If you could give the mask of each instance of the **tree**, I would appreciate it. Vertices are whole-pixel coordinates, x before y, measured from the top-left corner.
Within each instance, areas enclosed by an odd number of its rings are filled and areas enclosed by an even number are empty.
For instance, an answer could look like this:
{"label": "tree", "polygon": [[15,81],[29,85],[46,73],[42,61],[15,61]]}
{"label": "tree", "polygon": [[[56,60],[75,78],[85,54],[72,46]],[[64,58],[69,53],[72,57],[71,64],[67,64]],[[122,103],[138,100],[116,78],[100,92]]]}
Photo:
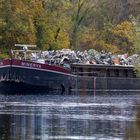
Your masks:
{"label": "tree", "polygon": [[44,1],[42,0],[29,0],[29,2],[25,5],[28,5],[28,9],[30,10],[30,15],[32,15],[32,20],[34,24],[35,29],[36,33],[35,31],[36,40],[36,44],[39,48],[43,50],[44,49],[45,49],[47,43],[46,36],[46,29],[45,25],[46,27],[46,22],[47,18],[45,12],[44,5]]}
{"label": "tree", "polygon": [[44,2],[44,7],[46,14],[47,19],[46,22],[46,27],[45,25],[46,31],[46,35],[47,42],[46,47],[49,49],[54,49],[69,48],[70,46],[69,35],[68,31],[69,31],[70,20],[70,16],[68,16],[69,9],[71,6],[69,1],[67,0],[66,1],[62,0],[49,0]]}
{"label": "tree", "polygon": [[136,32],[136,27],[140,22],[138,20],[136,25],[133,24],[131,17],[139,18],[139,12],[140,14],[139,5],[140,4],[139,0],[75,0],[19,0],[0,0],[0,46],[1,50],[7,50],[16,43],[22,43],[37,44],[38,47],[43,50],[50,49],[50,50],[55,49],[69,48],[77,50],[81,49],[82,50],[92,48],[99,50],[103,49],[107,51],[116,52],[127,52],[131,53],[134,49],[134,47],[139,46],[139,32]]}
{"label": "tree", "polygon": [[140,18],[138,15],[137,17],[131,16],[131,18],[130,19],[133,25],[134,35],[133,34],[134,38],[133,40],[134,40],[133,44],[134,42],[134,47],[135,53],[136,53],[140,54]]}
{"label": "tree", "polygon": [[2,5],[0,9],[1,17],[2,20],[1,20],[3,24],[2,23],[0,27],[1,29],[0,36],[1,36],[0,40],[0,44],[2,44],[1,48],[3,46],[4,46],[8,49],[9,47],[14,46],[15,43],[27,43],[34,44],[36,40],[35,35],[35,29],[34,24],[32,20],[32,15],[31,17],[30,12],[27,6],[22,0],[21,1],[15,0],[3,0]]}
{"label": "tree", "polygon": [[76,49],[78,46],[78,32],[83,28],[86,23],[86,19],[90,13],[93,9],[94,8],[94,4],[93,1],[89,0],[85,1],[86,0],[78,0],[73,2],[72,3],[74,8],[73,12],[74,11],[73,15],[72,16],[72,20],[71,35],[71,47],[72,49]]}

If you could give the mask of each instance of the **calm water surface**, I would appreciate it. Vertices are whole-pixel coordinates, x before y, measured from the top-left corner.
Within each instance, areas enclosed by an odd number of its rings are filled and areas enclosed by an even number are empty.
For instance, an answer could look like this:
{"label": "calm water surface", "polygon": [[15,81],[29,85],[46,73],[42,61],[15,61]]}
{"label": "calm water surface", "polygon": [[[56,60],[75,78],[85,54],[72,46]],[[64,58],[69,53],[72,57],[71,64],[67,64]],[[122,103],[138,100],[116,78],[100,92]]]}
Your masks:
{"label": "calm water surface", "polygon": [[77,96],[72,96],[68,95],[64,96],[53,95],[13,95],[0,95],[0,140],[130,140],[140,140],[140,95],[135,95],[135,93],[130,95],[114,95],[90,96],[83,95]]}

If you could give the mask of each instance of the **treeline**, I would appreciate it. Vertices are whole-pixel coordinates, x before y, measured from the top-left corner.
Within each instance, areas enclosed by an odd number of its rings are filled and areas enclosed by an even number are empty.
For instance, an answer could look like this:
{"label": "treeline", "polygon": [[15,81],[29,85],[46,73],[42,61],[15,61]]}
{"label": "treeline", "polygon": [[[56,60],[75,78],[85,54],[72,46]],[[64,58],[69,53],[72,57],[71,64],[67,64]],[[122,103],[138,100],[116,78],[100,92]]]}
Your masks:
{"label": "treeline", "polygon": [[12,47],[13,48],[15,43],[32,44],[36,44],[40,49],[45,50],[59,49],[66,48],[70,48],[76,50],[83,50],[92,48],[99,51],[103,50],[110,51],[114,53],[134,53],[140,46],[140,1],[138,0],[0,0],[0,51],[2,52],[6,51]]}

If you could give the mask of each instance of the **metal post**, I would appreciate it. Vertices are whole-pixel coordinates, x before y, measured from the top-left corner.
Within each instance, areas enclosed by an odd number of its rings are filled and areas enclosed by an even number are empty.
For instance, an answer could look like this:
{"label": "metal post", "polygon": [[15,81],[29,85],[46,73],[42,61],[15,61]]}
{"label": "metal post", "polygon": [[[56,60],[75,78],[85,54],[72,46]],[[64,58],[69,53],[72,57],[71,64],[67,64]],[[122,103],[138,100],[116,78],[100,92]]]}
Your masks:
{"label": "metal post", "polygon": [[96,95],[96,77],[94,77],[94,98]]}

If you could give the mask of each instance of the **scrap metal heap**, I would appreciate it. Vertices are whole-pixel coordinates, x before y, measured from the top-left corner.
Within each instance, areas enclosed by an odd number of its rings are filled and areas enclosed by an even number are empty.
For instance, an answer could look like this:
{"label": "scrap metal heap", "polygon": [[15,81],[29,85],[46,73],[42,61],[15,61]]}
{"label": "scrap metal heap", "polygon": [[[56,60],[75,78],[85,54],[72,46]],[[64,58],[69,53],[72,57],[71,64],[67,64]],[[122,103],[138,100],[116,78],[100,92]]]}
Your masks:
{"label": "scrap metal heap", "polygon": [[61,63],[62,59],[67,58],[68,58],[71,63],[75,63],[90,64],[97,64],[114,65],[129,65],[140,64],[140,62],[139,55],[137,54],[131,55],[133,56],[128,56],[128,54],[124,54],[120,55],[116,54],[112,54],[111,52],[107,52],[103,51],[99,52],[93,49],[83,51],[75,51],[68,49],[63,49],[61,50],[43,51],[40,53],[39,54],[31,53],[31,58],[35,57],[36,58],[42,58],[46,60],[46,62],[51,60],[52,61],[56,61],[57,63]]}

